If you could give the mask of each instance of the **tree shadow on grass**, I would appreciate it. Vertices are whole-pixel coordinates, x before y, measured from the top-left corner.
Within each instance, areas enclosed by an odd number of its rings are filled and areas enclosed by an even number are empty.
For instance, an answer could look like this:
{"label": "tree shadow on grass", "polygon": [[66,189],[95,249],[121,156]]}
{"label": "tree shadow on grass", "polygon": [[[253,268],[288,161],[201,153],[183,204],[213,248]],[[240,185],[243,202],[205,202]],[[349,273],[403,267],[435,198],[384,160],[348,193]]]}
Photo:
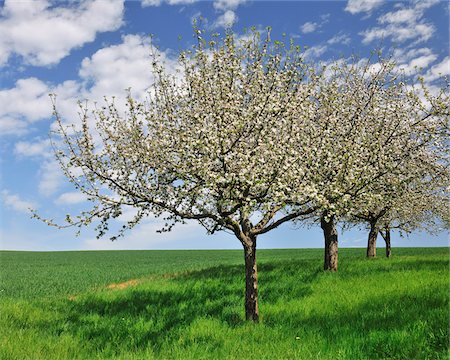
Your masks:
{"label": "tree shadow on grass", "polygon": [[[231,329],[245,326],[244,313],[244,265],[221,265],[200,270],[182,273],[153,282],[149,281],[124,290],[109,290],[83,295],[73,301],[67,300],[59,311],[64,320],[57,323],[47,324],[55,335],[69,334],[77,338],[94,352],[105,357],[113,357],[124,353],[144,351],[150,347],[157,356],[162,349],[177,343],[185,336],[186,329],[197,320],[212,319]],[[262,313],[262,327],[280,329],[285,335],[300,328],[306,334],[318,334],[337,354],[342,347],[358,348],[357,354],[366,354],[368,358],[438,358],[446,351],[448,331],[446,322],[448,299],[437,286],[418,292],[409,292],[404,289],[397,294],[382,294],[351,307],[339,302],[337,297],[334,311],[328,307],[304,314],[288,307],[283,311]],[[259,273],[260,299],[262,306],[287,302],[300,300],[312,294],[312,286],[323,273],[316,260],[293,260],[283,261],[262,262],[258,265]],[[442,261],[410,259],[405,263],[388,263],[392,270],[398,264],[399,269],[441,269]],[[351,275],[357,281],[362,281],[356,269]],[[384,271],[371,263],[371,271]],[[326,276],[340,276],[340,274],[326,274]]]}
{"label": "tree shadow on grass", "polygon": [[[220,266],[183,273],[155,284],[145,283],[137,287],[114,292],[108,291],[83,296],[67,304],[67,321],[58,328],[57,333],[69,332],[80,338],[98,351],[109,349],[108,356],[116,355],[125,349],[145,349],[150,345],[156,353],[167,342],[176,341],[182,336],[183,330],[197,319],[204,318],[215,318],[231,328],[245,325],[244,314],[244,266]],[[311,293],[310,287],[320,272],[314,261],[285,261],[263,263],[259,266],[260,278],[260,300],[265,304],[274,303],[285,297],[300,299]]]}
{"label": "tree shadow on grass", "polygon": [[307,316],[294,319],[288,314],[278,314],[272,318],[271,322],[282,324],[289,322],[294,328],[305,329],[306,333],[319,334],[335,353],[339,353],[341,349],[350,348],[360,349],[355,353],[364,354],[367,359],[442,359],[447,358],[449,330],[448,325],[448,296],[443,295],[442,290],[437,287],[413,292],[404,292],[394,295],[379,295],[350,309],[336,304],[335,311],[316,311]]}
{"label": "tree shadow on grass", "polygon": [[[398,270],[413,270],[417,271],[430,270],[435,271],[444,270],[448,270],[449,264],[448,259],[436,260],[438,259],[418,259],[413,258],[411,259],[407,258],[403,258],[398,262],[392,262],[392,264],[388,264],[391,269],[395,271]],[[386,259],[386,263],[390,261],[390,259]]]}
{"label": "tree shadow on grass", "polygon": [[367,259],[363,259],[356,263],[350,263],[350,268],[346,267],[346,263],[343,264],[342,271],[340,271],[340,275],[346,277],[352,277],[368,273],[372,274],[388,272],[411,271],[417,271],[421,272],[426,271],[448,271],[449,263],[447,259],[427,259],[412,257],[400,257],[389,259],[383,258]]}

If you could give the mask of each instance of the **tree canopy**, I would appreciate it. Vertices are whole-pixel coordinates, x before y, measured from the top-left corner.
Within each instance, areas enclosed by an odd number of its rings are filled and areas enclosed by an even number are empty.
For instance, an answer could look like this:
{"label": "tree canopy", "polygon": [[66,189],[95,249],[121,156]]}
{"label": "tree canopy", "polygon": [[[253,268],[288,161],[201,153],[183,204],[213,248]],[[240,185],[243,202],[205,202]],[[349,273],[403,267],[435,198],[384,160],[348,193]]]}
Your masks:
{"label": "tree canopy", "polygon": [[222,38],[215,34],[206,42],[200,29],[195,28],[196,46],[180,53],[176,73],[168,73],[154,46],[151,60],[154,83],[145,100],[139,101],[128,93],[124,110],[114,99],[105,99],[105,104],[91,109],[87,103],[80,104],[80,124],[67,125],[60,117],[54,96],[54,112],[57,124],[54,139],[55,153],[66,176],[93,204],[92,209],[75,216],[66,215],[67,226],[86,226],[97,220],[98,237],[105,235],[112,220],[119,217],[127,206],[136,208],[136,216],[125,225],[118,235],[135,226],[147,215],[163,216],[167,223],[160,231],[169,231],[177,223],[195,219],[211,234],[222,229],[235,235],[244,248],[246,271],[246,318],[258,322],[256,247],[257,237],[289,221],[311,216],[320,220],[326,239],[326,269],[337,270],[337,234],[334,222],[353,216],[363,216],[377,207],[389,204],[392,215],[402,200],[390,201],[388,197],[398,193],[410,194],[404,190],[434,174],[432,167],[448,175],[444,154],[448,153],[448,143],[442,140],[448,128],[448,88],[432,96],[423,85],[423,98],[419,97],[417,90],[395,73],[395,63],[381,59],[378,63],[340,60],[322,67],[305,59],[300,48],[292,42],[272,41],[270,30],[263,35],[254,29],[240,38],[230,31]]}

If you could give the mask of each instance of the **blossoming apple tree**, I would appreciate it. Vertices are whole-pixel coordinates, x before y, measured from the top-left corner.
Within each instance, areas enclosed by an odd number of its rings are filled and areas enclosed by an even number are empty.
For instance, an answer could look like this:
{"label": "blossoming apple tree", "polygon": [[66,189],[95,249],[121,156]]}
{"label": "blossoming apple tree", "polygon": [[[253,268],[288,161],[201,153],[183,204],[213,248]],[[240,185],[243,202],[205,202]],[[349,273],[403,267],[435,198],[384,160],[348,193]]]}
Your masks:
{"label": "blossoming apple tree", "polygon": [[[367,249],[367,257],[376,257],[376,239],[379,232],[386,241],[386,255],[390,257],[390,229],[395,228],[408,232],[414,229],[423,229],[431,232],[442,225],[450,202],[448,188],[450,177],[449,158],[450,152],[448,140],[450,112],[449,108],[450,100],[447,81],[443,78],[444,85],[433,95],[420,78],[407,80],[401,73],[402,80],[395,85],[395,93],[378,103],[378,107],[390,107],[395,110],[381,118],[380,126],[372,127],[369,123],[367,127],[374,136],[374,141],[381,145],[373,151],[373,156],[383,156],[383,162],[389,171],[383,176],[372,182],[366,192],[361,196],[352,212],[354,220],[368,224],[369,230]],[[382,90],[390,89],[385,83]],[[391,72],[390,77],[397,76]]]}
{"label": "blossoming apple tree", "polygon": [[[338,263],[338,235],[335,223],[340,220],[344,221],[353,215],[373,223],[384,216],[388,210],[391,214],[403,212],[408,205],[408,195],[423,203],[427,197],[426,188],[439,188],[448,177],[448,157],[448,133],[449,105],[448,84],[444,85],[436,95],[431,94],[423,82],[409,83],[403,74],[397,71],[395,63],[380,56],[375,64],[369,59],[365,61],[338,61],[331,64],[324,71],[325,76],[317,77],[314,96],[315,116],[306,128],[310,135],[311,149],[308,169],[311,183],[315,190],[317,220],[321,224],[325,238],[325,269],[335,271]],[[374,250],[373,239],[379,229],[375,227],[369,236],[368,254]],[[410,212],[411,222],[421,217]],[[418,192],[419,185],[423,185],[423,193]],[[405,213],[402,217],[404,222],[409,215]],[[418,96],[421,89],[422,97]]]}
{"label": "blossoming apple tree", "polygon": [[163,217],[167,224],[160,230],[169,231],[175,224],[194,219],[211,234],[221,230],[232,232],[242,245],[244,250],[246,280],[245,309],[246,319],[257,322],[259,318],[256,251],[258,236],[274,229],[286,222],[315,210],[306,177],[301,170],[302,157],[297,147],[308,135],[298,117],[299,110],[308,119],[314,107],[308,104],[310,80],[315,74],[304,62],[299,48],[292,43],[288,44],[271,40],[269,30],[264,37],[254,30],[240,40],[229,31],[223,39],[213,35],[210,42],[203,41],[201,31],[195,28],[198,42],[191,50],[180,53],[177,73],[171,74],[167,72],[155,48],[152,57],[154,82],[146,101],[138,101],[129,94],[125,113],[110,99],[105,105],[91,110],[85,104],[80,107],[81,127],[66,125],[59,114],[55,103],[54,112],[57,124],[55,143],[57,157],[66,176],[93,204],[92,209],[75,216],[67,215],[67,226],[86,226],[97,220],[98,236],[104,236],[111,221],[121,215],[125,207],[130,206],[136,208],[136,215],[118,234],[137,225],[145,216],[154,215]]}

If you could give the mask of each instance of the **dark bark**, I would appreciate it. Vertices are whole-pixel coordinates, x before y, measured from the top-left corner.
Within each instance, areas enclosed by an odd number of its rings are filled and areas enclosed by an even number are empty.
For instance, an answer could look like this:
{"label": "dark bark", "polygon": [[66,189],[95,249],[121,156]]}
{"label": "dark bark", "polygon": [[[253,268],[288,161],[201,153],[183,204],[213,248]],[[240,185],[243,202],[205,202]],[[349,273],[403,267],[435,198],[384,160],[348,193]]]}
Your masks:
{"label": "dark bark", "polygon": [[323,230],[325,240],[324,263],[324,270],[329,271],[338,271],[338,234],[336,228],[335,221],[333,216],[327,219],[324,213],[321,218],[321,227]]}
{"label": "dark bark", "polygon": [[377,226],[376,221],[372,221],[371,223],[370,221],[370,229],[368,237],[367,250],[366,254],[368,259],[369,258],[375,258],[376,256],[376,245],[377,237],[379,230]]}
{"label": "dark bark", "polygon": [[250,244],[244,244],[245,265],[246,279],[245,307],[246,320],[257,322],[259,321],[258,296],[257,266],[256,261],[256,238],[253,238]]}
{"label": "dark bark", "polygon": [[391,242],[390,229],[389,227],[385,229],[384,239],[386,244],[386,257],[389,258],[391,257]]}
{"label": "dark bark", "polygon": [[385,227],[384,230],[384,234],[382,230],[380,230],[380,233],[385,241],[386,245],[386,257],[389,258],[391,257],[391,242],[390,227]]}

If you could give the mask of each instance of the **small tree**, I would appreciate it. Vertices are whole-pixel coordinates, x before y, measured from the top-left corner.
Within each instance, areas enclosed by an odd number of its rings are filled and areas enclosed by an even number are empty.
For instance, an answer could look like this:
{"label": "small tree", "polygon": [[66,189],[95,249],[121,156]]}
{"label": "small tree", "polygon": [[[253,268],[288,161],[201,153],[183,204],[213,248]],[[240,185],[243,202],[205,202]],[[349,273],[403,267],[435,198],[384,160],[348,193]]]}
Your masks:
{"label": "small tree", "polygon": [[386,118],[393,110],[382,105],[389,104],[389,99],[397,96],[395,80],[389,77],[395,64],[388,61],[381,61],[379,67],[375,69],[370,59],[362,62],[355,59],[352,61],[340,60],[325,67],[315,81],[314,92],[311,97],[315,107],[314,116],[308,119],[308,133],[310,152],[301,151],[309,156],[306,162],[306,170],[317,209],[315,221],[319,222],[324,233],[325,243],[324,270],[336,271],[338,267],[338,237],[336,222],[347,217],[360,204],[359,198],[376,196],[371,189],[372,184],[390,173],[392,163],[384,161],[383,149],[373,129],[382,129]]}
{"label": "small tree", "polygon": [[[449,105],[448,83],[433,97],[419,77],[419,84],[406,85],[406,81],[402,81],[396,87],[396,95],[379,106],[389,106],[397,110],[383,119],[384,127],[371,129],[378,142],[382,144],[382,154],[385,162],[389,165],[390,170],[385,176],[375,179],[355,207],[354,220],[368,224],[369,230],[367,249],[367,258],[376,257],[376,241],[378,232],[382,234],[387,246],[387,255],[390,256],[390,228],[397,228],[407,232],[413,229],[424,229],[432,232],[436,228],[436,220],[443,218],[449,200],[446,188],[450,178],[449,167],[449,148],[448,137]],[[424,98],[418,96],[417,88],[421,89]]]}
{"label": "small tree", "polygon": [[152,54],[154,81],[146,102],[138,102],[129,94],[125,113],[121,112],[114,100],[107,101],[105,106],[90,111],[87,106],[81,106],[81,129],[74,125],[66,126],[54,106],[58,134],[64,146],[56,146],[56,155],[67,178],[94,204],[92,209],[75,217],[67,215],[67,226],[85,226],[96,220],[98,236],[104,236],[111,221],[121,215],[125,206],[136,208],[136,216],[124,226],[118,235],[133,227],[150,214],[164,217],[167,222],[161,231],[170,231],[175,224],[189,219],[196,220],[211,234],[223,230],[233,233],[243,246],[246,278],[245,305],[246,319],[257,322],[259,318],[256,253],[257,237],[274,229],[286,222],[314,211],[309,190],[302,172],[296,171],[301,160],[296,145],[305,142],[304,123],[297,117],[300,108],[307,113],[310,82],[305,80],[314,72],[303,63],[299,47],[270,40],[270,29],[263,41],[258,31],[253,31],[240,41],[229,31],[222,40],[216,35],[207,43],[202,39],[201,30],[195,29],[198,42],[191,50],[182,52],[179,57],[179,68],[176,74],[167,73],[154,48]]}
{"label": "small tree", "polygon": [[376,256],[376,242],[378,232],[385,241],[386,251],[385,253],[388,258],[392,255],[391,244],[391,230],[396,229],[404,233],[408,233],[414,230],[424,230],[432,234],[442,230],[448,227],[448,211],[450,204],[449,194],[445,187],[449,182],[450,178],[449,168],[439,163],[440,170],[432,177],[424,178],[415,183],[410,183],[400,191],[388,197],[385,193],[379,200],[378,206],[373,202],[365,214],[360,213],[354,216],[357,223],[368,224],[370,228],[368,240],[367,254],[368,258]]}
{"label": "small tree", "polygon": [[315,140],[311,159],[316,165],[311,175],[317,192],[319,220],[325,236],[325,258],[324,269],[337,271],[338,237],[335,224],[339,219],[344,220],[353,215],[371,222],[372,228],[368,239],[371,245],[380,230],[376,222],[391,208],[391,199],[404,198],[408,192],[408,184],[415,183],[416,193],[421,179],[443,171],[443,162],[448,151],[448,144],[445,140],[448,127],[448,90],[447,83],[434,97],[422,82],[418,81],[424,97],[418,97],[417,84],[408,84],[404,76],[396,71],[395,63],[379,56],[377,64],[371,61],[337,61],[322,73],[326,75],[318,78],[315,96],[317,107],[311,126]]}

